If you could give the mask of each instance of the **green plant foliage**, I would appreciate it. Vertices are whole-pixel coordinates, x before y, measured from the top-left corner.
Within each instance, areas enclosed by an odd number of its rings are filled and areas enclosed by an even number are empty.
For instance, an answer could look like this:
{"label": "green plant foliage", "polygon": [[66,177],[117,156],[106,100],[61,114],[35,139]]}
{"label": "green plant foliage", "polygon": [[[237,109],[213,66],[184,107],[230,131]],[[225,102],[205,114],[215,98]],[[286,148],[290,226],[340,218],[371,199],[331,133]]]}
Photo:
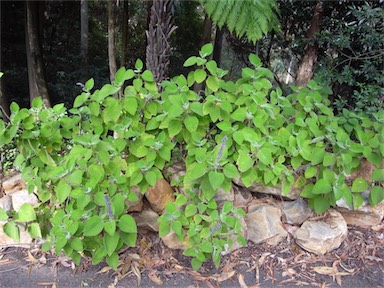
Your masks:
{"label": "green plant foliage", "polygon": [[[11,104],[10,124],[0,123],[1,146],[15,140],[20,153],[13,164],[22,171],[30,192],[36,190],[41,203],[39,207],[23,206],[18,213],[9,214],[1,213],[1,218],[9,217],[3,231],[15,239],[19,237],[18,222],[26,225],[34,238],[45,237],[44,250],[54,248],[56,253],[65,253],[78,263],[82,255],[90,256],[94,265],[105,259],[114,270],[118,264],[118,251],[123,245],[136,246],[137,227],[134,219],[127,213],[126,201],[135,201],[137,197],[130,189],[136,185],[144,193],[162,177],[162,171],[175,160],[182,160],[186,166],[186,175],[178,181],[186,193],[177,195],[176,201],[168,204],[159,220],[161,237],[173,231],[178,239],[186,245],[185,255],[192,257],[192,267],[197,270],[209,257],[219,266],[221,253],[235,241],[245,244],[240,221],[246,213],[229,202],[219,203],[214,199],[219,188],[229,192],[232,179],[239,178],[247,187],[256,181],[265,185],[281,185],[283,193],[288,193],[294,187],[303,189],[301,194],[318,213],[322,213],[343,197],[352,208],[362,204],[362,192],[371,189],[370,200],[373,206],[383,200],[381,160],[384,154],[383,112],[374,113],[374,121],[365,115],[344,111],[343,116],[334,116],[327,96],[330,91],[312,81],[304,88],[293,87],[294,93],[284,97],[281,90],[272,88],[270,71],[261,67],[259,59],[254,55],[249,56],[255,69],[245,68],[240,79],[235,82],[222,79],[226,73],[213,62],[206,59],[212,52],[212,45],[203,46],[199,57],[193,56],[185,61],[185,65],[198,65],[197,70],[161,83],[162,93],[158,90],[149,71],[142,71],[142,61],[136,61],[136,70],[119,69],[114,82],[92,92],[93,79],[86,83],[83,93],[76,98],[73,109],[67,110],[62,103],[46,110],[40,98],[33,101],[31,109],[19,108],[17,104]],[[346,182],[345,176],[358,168],[362,156],[379,168],[373,174],[372,184],[358,177],[353,183]],[[205,95],[199,95],[189,88],[205,74]],[[113,98],[118,93],[124,94],[123,98]]]}
{"label": "green plant foliage", "polygon": [[238,38],[240,38],[245,35],[248,40],[255,43],[256,41],[273,29],[278,29],[279,23],[277,16],[278,9],[274,0],[266,0],[268,1],[260,0],[227,0],[223,1],[207,0],[200,0],[205,10],[208,15],[217,26],[221,28],[225,25],[230,32],[235,32]]}

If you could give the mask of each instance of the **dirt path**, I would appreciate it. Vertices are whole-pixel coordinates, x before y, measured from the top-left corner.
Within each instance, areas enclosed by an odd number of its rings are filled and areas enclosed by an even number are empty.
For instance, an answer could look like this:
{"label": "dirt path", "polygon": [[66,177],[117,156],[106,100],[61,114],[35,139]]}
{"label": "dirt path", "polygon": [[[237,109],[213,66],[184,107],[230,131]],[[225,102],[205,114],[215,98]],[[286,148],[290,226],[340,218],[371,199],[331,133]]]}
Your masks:
{"label": "dirt path", "polygon": [[318,256],[304,251],[300,248],[289,238],[283,243],[275,247],[269,247],[265,245],[252,245],[239,249],[224,257],[220,268],[216,269],[211,262],[206,262],[198,272],[192,270],[188,258],[183,256],[180,251],[171,250],[165,247],[153,233],[145,232],[140,234],[137,248],[124,250],[120,254],[121,263],[117,272],[111,271],[103,264],[92,266],[85,258],[80,266],[75,267],[69,259],[48,254],[43,254],[38,248],[29,250],[14,248],[8,248],[0,253],[0,287],[110,287],[139,287],[157,287],[262,287],[296,287],[300,286],[315,287],[384,287],[384,232],[383,227],[375,230],[349,227],[348,237],[341,247],[334,251],[323,256]]}

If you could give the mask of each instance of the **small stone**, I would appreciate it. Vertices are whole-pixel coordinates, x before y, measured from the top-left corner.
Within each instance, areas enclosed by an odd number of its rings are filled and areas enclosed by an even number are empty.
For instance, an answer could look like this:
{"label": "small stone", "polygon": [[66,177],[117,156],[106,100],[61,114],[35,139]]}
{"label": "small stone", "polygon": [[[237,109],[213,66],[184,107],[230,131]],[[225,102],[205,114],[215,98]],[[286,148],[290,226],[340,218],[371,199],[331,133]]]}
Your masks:
{"label": "small stone", "polygon": [[15,211],[18,211],[23,204],[30,204],[33,206],[39,203],[38,199],[36,195],[32,193],[29,193],[28,190],[24,189],[16,192],[14,192],[11,194],[10,195],[12,199],[12,206]]}
{"label": "small stone", "polygon": [[3,226],[8,222],[4,221],[0,221],[0,247],[2,248],[11,247],[30,248],[33,243],[33,240],[29,233],[21,226],[19,224],[20,236],[20,241],[18,242],[6,235],[4,231],[3,230]]}
{"label": "small stone", "polygon": [[[273,195],[293,200],[300,198],[301,189],[295,188],[291,189],[287,195],[283,195],[280,186],[265,186],[262,184],[258,183],[254,183],[249,187],[246,188],[251,192],[257,193],[261,193]],[[242,187],[245,187],[240,177],[237,178],[233,180],[233,182],[238,185]]]}
{"label": "small stone", "polygon": [[3,184],[3,189],[5,193],[5,194],[9,194],[25,189],[26,185],[25,181],[22,178],[21,174],[19,173],[3,181],[2,186]]}
{"label": "small stone", "polygon": [[214,198],[220,207],[223,202],[228,201],[233,202],[234,200],[234,191],[233,186],[231,183],[231,187],[229,191],[225,191],[224,189],[220,188],[218,189]]}
{"label": "small stone", "polygon": [[330,214],[323,219],[316,219],[312,220],[310,219],[304,222],[300,228],[295,232],[294,237],[296,239],[296,243],[304,249],[310,252],[314,253],[318,255],[322,255],[335,249],[339,247],[344,240],[346,239],[348,230],[347,229],[347,225],[344,219],[340,213],[333,209],[331,209],[327,212]]}
{"label": "small stone", "polygon": [[270,245],[277,245],[281,241],[286,238],[288,234],[282,225],[281,220],[281,213],[280,209],[271,205],[261,203],[250,206],[248,212],[246,216],[247,232],[247,239],[257,244],[264,242]]}
{"label": "small stone", "polygon": [[306,220],[310,217],[314,215],[312,210],[305,201],[301,198],[298,199],[293,201],[287,202],[289,201],[283,202],[282,214],[283,212],[283,219],[285,223],[291,224],[295,224],[300,225]]}
{"label": "small stone", "polygon": [[172,249],[176,249],[183,250],[187,249],[187,248],[177,237],[173,231],[169,231],[171,232],[161,238],[164,243],[168,248]]}
{"label": "small stone", "polygon": [[341,207],[337,207],[337,209],[341,214],[348,225],[352,225],[357,226],[364,228],[372,227],[381,223],[384,216],[384,202],[382,202],[373,207],[369,205],[369,202],[364,202],[357,210],[353,210],[346,208]]}
{"label": "small stone", "polygon": [[4,211],[8,211],[12,210],[12,200],[10,195],[4,195],[4,196],[0,198],[0,208],[4,210]]}
{"label": "small stone", "polygon": [[159,179],[156,183],[155,187],[149,187],[147,191],[145,192],[145,196],[153,210],[161,215],[165,207],[168,202],[175,202],[174,191],[169,184],[165,179]]}
{"label": "small stone", "polygon": [[149,209],[148,209],[138,213],[132,215],[134,218],[138,227],[146,229],[149,229],[154,231],[157,232],[159,231],[159,224],[157,220],[160,216],[155,212]]}
{"label": "small stone", "polygon": [[250,203],[253,199],[252,195],[246,188],[238,187],[234,186],[234,192],[235,190],[234,197],[234,206],[240,208],[246,208]]}

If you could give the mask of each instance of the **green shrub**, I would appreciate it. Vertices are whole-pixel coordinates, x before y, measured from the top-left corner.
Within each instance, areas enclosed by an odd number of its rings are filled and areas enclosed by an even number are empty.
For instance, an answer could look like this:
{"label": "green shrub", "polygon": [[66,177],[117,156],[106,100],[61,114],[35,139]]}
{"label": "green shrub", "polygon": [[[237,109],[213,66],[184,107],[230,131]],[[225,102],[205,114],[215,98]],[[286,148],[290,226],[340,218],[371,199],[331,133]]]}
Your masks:
{"label": "green shrub", "polygon": [[[4,231],[13,238],[18,238],[18,222],[26,224],[33,238],[48,238],[43,247],[44,251],[54,246],[57,254],[63,252],[79,263],[82,254],[92,257],[94,265],[106,258],[107,263],[115,270],[118,264],[118,251],[123,245],[136,246],[137,227],[134,219],[126,213],[125,201],[135,201],[137,197],[130,188],[137,185],[143,193],[159,179],[163,177],[162,171],[176,159],[186,163],[186,176],[181,180],[186,193],[177,196],[175,203],[169,203],[160,219],[160,236],[172,231],[189,248],[183,253],[192,257],[192,266],[197,270],[210,256],[218,266],[221,253],[233,243],[227,236],[232,234],[239,243],[245,244],[240,220],[246,213],[229,202],[217,204],[214,197],[220,187],[229,192],[232,179],[239,178],[248,187],[255,181],[268,185],[281,185],[284,194],[294,187],[302,189],[301,196],[307,199],[317,213],[322,213],[343,197],[350,206],[358,207],[362,201],[362,192],[371,187],[370,201],[374,205],[383,199],[381,160],[384,154],[383,133],[383,112],[374,113],[375,122],[365,116],[346,112],[342,117],[334,117],[326,95],[331,92],[312,81],[303,89],[294,88],[294,93],[285,97],[279,89],[274,89],[268,79],[273,76],[269,70],[262,68],[258,56],[249,55],[254,68],[243,68],[242,78],[235,82],[222,80],[227,72],[217,67],[216,63],[206,59],[212,52],[212,45],[204,45],[199,56],[186,59],[185,66],[197,65],[197,69],[186,76],[181,75],[161,84],[161,93],[150,71],[143,71],[143,62],[136,61],[135,70],[120,68],[116,74],[114,83],[105,85],[99,90],[91,92],[94,84],[93,78],[85,84],[84,92],[76,98],[72,109],[68,110],[61,103],[49,109],[44,108],[41,99],[34,100],[31,109],[20,109],[14,102],[11,106],[11,124],[0,123],[0,146],[16,140],[20,154],[14,162],[22,172],[31,193],[35,188],[41,203],[38,208],[26,205],[17,213],[7,214],[0,210],[0,218],[9,220]],[[352,184],[346,181],[345,176],[358,167],[362,156],[379,167],[373,174],[373,185],[358,177]],[[205,84],[205,95],[199,95],[190,89],[196,82]],[[127,80],[127,88],[121,90]],[[118,99],[114,95],[125,96]]]}

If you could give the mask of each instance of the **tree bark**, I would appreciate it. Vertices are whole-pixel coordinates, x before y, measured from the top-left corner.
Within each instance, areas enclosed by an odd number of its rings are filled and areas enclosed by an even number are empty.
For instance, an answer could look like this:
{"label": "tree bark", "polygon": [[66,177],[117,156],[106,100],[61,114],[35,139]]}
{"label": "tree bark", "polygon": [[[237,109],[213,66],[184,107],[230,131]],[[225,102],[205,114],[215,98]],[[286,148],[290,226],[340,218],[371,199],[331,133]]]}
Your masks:
{"label": "tree bark", "polygon": [[205,16],[203,26],[203,32],[201,40],[201,46],[202,46],[206,44],[211,42],[212,36],[212,25],[213,25],[211,20],[210,19],[206,14]]}
{"label": "tree bark", "polygon": [[120,64],[122,67],[127,65],[127,52],[128,34],[128,30],[129,10],[129,2],[128,0],[124,0],[123,2],[122,0],[123,8],[122,18],[121,25],[122,36],[121,47],[121,62]]}
{"label": "tree bark", "polygon": [[115,13],[115,0],[108,0],[108,54],[109,64],[110,76],[110,80],[113,81],[115,73],[116,73],[117,69],[115,50],[115,19],[114,21]]}
{"label": "tree bark", "polygon": [[89,39],[88,18],[88,0],[81,0],[81,51],[81,55],[83,63],[87,68],[88,62],[88,47]]}
{"label": "tree bark", "polygon": [[173,0],[155,0],[152,5],[149,26],[146,32],[147,39],[146,58],[146,68],[153,73],[156,83],[159,83],[166,78],[166,75],[170,61],[169,60],[169,55],[171,50],[170,39],[172,32],[176,30],[177,26],[174,26],[171,8]]}
{"label": "tree bark", "polygon": [[217,64],[218,67],[221,67],[221,58],[223,42],[224,30],[217,27],[216,30],[215,37],[214,48],[212,58]]}
{"label": "tree bark", "polygon": [[26,1],[26,23],[25,27],[26,37],[26,49],[28,69],[28,74],[30,97],[30,101],[40,96],[44,102],[47,107],[50,107],[50,101],[47,87],[44,73],[44,69],[42,56],[38,25],[38,8],[39,2],[33,1]]}
{"label": "tree bark", "polygon": [[307,39],[308,43],[306,48],[306,52],[302,59],[301,63],[298,70],[296,80],[296,84],[299,86],[305,86],[309,81],[313,75],[314,66],[317,60],[318,52],[316,43],[316,33],[320,32],[320,28],[323,16],[323,5],[322,0],[317,0],[317,1],[309,30],[307,34]]}

